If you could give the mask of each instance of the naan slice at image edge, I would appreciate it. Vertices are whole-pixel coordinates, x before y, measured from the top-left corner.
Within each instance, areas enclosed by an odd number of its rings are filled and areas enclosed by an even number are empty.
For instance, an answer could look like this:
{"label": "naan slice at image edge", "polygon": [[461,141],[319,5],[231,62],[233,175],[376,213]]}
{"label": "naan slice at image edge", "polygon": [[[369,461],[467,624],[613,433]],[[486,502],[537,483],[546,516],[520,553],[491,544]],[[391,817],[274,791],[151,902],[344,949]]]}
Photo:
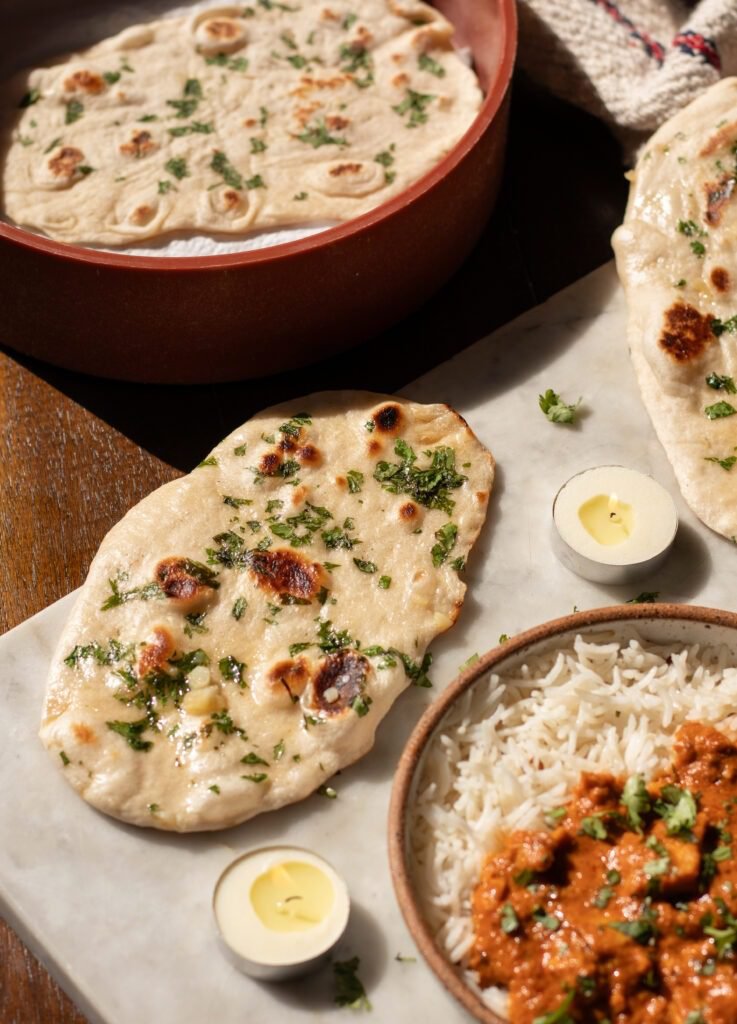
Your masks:
{"label": "naan slice at image edge", "polygon": [[302,798],[371,748],[378,723],[409,683],[426,684],[426,648],[432,639],[452,625],[464,600],[464,563],[484,521],[493,477],[493,460],[459,415],[445,405],[425,405],[363,392],[321,393],[262,412],[224,440],[191,474],[161,487],[133,508],[103,539],[52,663],[40,736],[69,782],[94,807],[130,823],[180,831],[224,828]]}
{"label": "naan slice at image edge", "polygon": [[660,128],[643,151],[632,177],[630,197],[623,225],[615,232],[613,242],[619,275],[628,301],[628,341],[643,400],[673,468],[685,500],[704,523],[733,541],[737,535],[737,298],[737,156],[737,78],[725,78]]}

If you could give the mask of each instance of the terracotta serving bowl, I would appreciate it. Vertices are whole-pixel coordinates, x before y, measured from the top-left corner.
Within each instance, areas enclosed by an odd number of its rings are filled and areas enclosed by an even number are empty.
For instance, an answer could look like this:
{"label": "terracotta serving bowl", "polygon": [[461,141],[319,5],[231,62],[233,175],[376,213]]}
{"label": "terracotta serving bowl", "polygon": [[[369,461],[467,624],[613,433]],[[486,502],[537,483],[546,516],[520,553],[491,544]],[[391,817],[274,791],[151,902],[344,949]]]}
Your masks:
{"label": "terracotta serving bowl", "polygon": [[[459,267],[478,238],[496,199],[503,166],[510,83],[516,45],[515,0],[437,0],[436,6],[455,24],[458,44],[470,46],[486,100],[467,134],[434,169],[396,198],[361,217],[306,239],[247,253],[197,258],[119,256],[61,243],[0,222],[0,341],[26,354],[77,371],[125,380],[177,383],[212,382],[261,376],[303,365],[357,344],[402,318],[436,291]],[[50,44],[65,19],[100,16],[100,0],[80,0],[73,6],[57,0],[13,0],[3,8],[4,24],[19,48],[42,29]],[[139,0],[125,6],[127,24],[146,18]],[[76,45],[92,42],[82,34]]]}
{"label": "terracotta serving bowl", "polygon": [[581,612],[540,625],[515,637],[481,657],[450,686],[428,709],[417,724],[403,753],[394,781],[389,816],[389,846],[390,864],[396,895],[409,930],[427,962],[443,984],[474,1018],[484,1024],[508,1024],[493,1011],[465,981],[436,943],[423,915],[411,872],[409,833],[416,787],[425,751],[458,700],[492,671],[501,673],[521,664],[531,657],[572,643],[577,634],[596,634],[610,640],[617,639],[624,625],[635,625],[643,639],[656,643],[725,643],[737,651],[737,613],[685,605],[660,604],[632,606],[626,605]]}

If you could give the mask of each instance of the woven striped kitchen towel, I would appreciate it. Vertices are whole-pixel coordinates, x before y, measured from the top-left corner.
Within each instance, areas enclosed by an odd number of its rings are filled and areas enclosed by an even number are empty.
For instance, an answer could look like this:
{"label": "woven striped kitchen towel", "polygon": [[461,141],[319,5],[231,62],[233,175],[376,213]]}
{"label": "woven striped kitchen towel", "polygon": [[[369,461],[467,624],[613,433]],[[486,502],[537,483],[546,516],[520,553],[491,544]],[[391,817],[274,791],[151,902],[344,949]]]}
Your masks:
{"label": "woven striped kitchen towel", "polygon": [[673,0],[519,0],[520,30],[520,64],[533,78],[564,98],[600,116],[619,129],[632,144],[640,134],[653,132],[660,124],[722,76],[737,74],[737,0],[705,0],[689,4]]}

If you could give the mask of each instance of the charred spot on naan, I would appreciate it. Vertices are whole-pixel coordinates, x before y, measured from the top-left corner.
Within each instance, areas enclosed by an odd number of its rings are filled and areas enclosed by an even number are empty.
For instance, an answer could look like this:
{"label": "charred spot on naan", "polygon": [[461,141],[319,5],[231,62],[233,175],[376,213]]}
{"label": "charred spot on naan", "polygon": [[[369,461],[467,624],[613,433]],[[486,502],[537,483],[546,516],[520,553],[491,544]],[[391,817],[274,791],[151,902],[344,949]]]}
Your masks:
{"label": "charred spot on naan", "polygon": [[276,549],[251,552],[249,568],[258,586],[262,589],[276,594],[309,601],[315,598],[319,592],[325,585],[325,571],[319,563],[312,562],[299,553],[288,549]]}
{"label": "charred spot on naan", "polygon": [[397,514],[400,522],[401,523],[414,529],[417,527],[422,517],[422,512],[418,504],[412,501],[406,501],[399,506]]}
{"label": "charred spot on naan", "polygon": [[97,95],[104,91],[106,87],[106,83],[104,79],[100,74],[84,69],[75,72],[66,78],[64,82],[64,89],[68,92],[72,92],[81,91],[88,95]]}
{"label": "charred spot on naan", "polygon": [[704,220],[712,227],[719,226],[726,205],[732,197],[735,189],[735,178],[730,175],[724,175],[718,182],[705,183],[704,188],[706,199],[706,208],[704,214]]}
{"label": "charred spot on naan", "polygon": [[708,157],[723,147],[732,146],[737,138],[737,121],[721,126],[717,132],[708,140],[698,154],[702,157]]}
{"label": "charred spot on naan", "polygon": [[134,132],[129,140],[118,147],[122,155],[129,156],[138,159],[148,155],[158,149],[158,143],[155,142],[151,133],[145,130],[139,130]]}
{"label": "charred spot on naan", "polygon": [[375,426],[375,429],[382,434],[387,434],[392,435],[397,434],[401,431],[403,424],[403,414],[401,409],[398,405],[392,404],[386,404],[374,412],[371,418]]}
{"label": "charred spot on naan", "polygon": [[70,179],[77,173],[84,160],[84,155],[81,150],[75,147],[64,146],[53,156],[48,160],[48,167],[54,177],[60,179]]}
{"label": "charred spot on naan", "polygon": [[91,727],[85,723],[75,723],[71,726],[72,732],[77,742],[83,745],[90,745],[97,742],[97,735]]}
{"label": "charred spot on naan", "polygon": [[715,339],[712,328],[712,317],[701,314],[694,306],[679,302],[672,305],[665,313],[664,324],[658,343],[665,353],[678,363],[683,364],[698,360],[704,353],[707,348]]}
{"label": "charred spot on naan", "polygon": [[173,655],[175,651],[175,645],[172,635],[165,626],[157,626],[153,629],[151,639],[145,641],[141,649],[138,662],[138,674],[142,677],[155,670],[163,669],[168,661]]}
{"label": "charred spot on naan", "polygon": [[725,267],[716,267],[711,271],[710,278],[711,282],[715,289],[721,293],[729,291],[731,287],[731,280],[729,272]]}
{"label": "charred spot on naan", "polygon": [[310,706],[324,715],[335,715],[344,713],[353,706],[356,701],[363,696],[370,667],[366,658],[353,651],[344,650],[328,655],[322,660],[312,681]]}
{"label": "charred spot on naan", "polygon": [[166,597],[176,604],[181,611],[188,612],[203,608],[212,600],[219,585],[214,572],[207,567],[186,557],[170,557],[158,562],[153,575]]}
{"label": "charred spot on naan", "polygon": [[308,683],[310,678],[310,670],[306,658],[300,657],[296,659],[286,659],[275,664],[266,675],[272,691],[276,695],[284,694],[288,696],[290,703],[297,703]]}
{"label": "charred spot on naan", "polygon": [[302,466],[312,467],[316,467],[320,465],[322,461],[322,456],[320,452],[314,445],[307,444],[297,448],[295,452],[295,457]]}

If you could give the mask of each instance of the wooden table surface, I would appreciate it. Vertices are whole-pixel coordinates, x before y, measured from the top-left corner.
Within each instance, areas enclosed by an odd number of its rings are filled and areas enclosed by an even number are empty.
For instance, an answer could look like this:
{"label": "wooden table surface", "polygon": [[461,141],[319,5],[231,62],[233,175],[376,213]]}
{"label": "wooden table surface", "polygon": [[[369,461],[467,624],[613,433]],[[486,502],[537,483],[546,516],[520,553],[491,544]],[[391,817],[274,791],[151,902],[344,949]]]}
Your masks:
{"label": "wooden table surface", "polygon": [[[619,146],[597,121],[547,97],[520,77],[516,78],[506,175],[497,210],[464,268],[425,307],[381,337],[325,363],[258,382],[178,388],[126,384],[85,378],[0,351],[0,494],[0,555],[6,581],[0,592],[0,632],[11,628],[79,585],[105,532],[137,501],[160,484],[193,467],[219,439],[263,406],[323,388],[358,387],[391,392],[611,258],[609,238],[623,214],[626,192]],[[86,1021],[10,929],[0,920],[0,1023],[5,1024],[82,1024]],[[184,399],[186,410],[197,410],[187,423],[165,412]]]}

